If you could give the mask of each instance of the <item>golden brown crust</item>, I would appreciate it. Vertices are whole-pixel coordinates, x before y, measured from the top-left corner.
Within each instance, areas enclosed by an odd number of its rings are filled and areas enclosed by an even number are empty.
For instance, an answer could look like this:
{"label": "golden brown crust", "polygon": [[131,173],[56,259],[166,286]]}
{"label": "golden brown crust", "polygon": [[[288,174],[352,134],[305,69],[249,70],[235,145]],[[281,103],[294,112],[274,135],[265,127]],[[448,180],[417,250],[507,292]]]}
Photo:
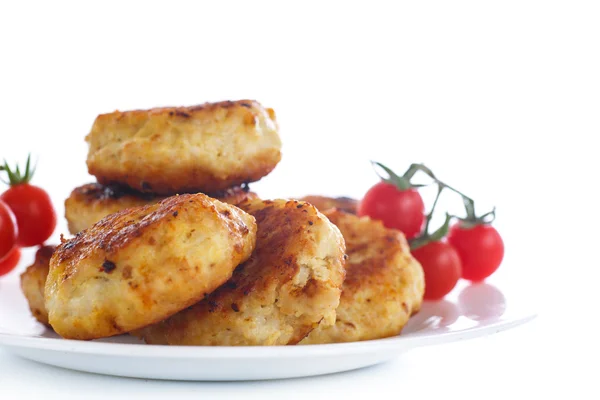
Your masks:
{"label": "golden brown crust", "polygon": [[420,309],[423,300],[424,286],[424,276],[421,266],[411,255],[406,239],[401,232],[385,228],[380,221],[371,220],[367,217],[362,218],[337,210],[329,210],[324,213],[340,230],[345,238],[348,258],[346,262],[346,278],[344,282],[335,325],[327,327],[321,326],[311,332],[300,344],[312,344],[359,341],[381,338],[398,335],[411,316]]}
{"label": "golden brown crust", "polygon": [[225,189],[229,187],[259,180],[273,170],[281,158],[281,143],[278,133],[278,127],[273,110],[263,108],[258,102],[251,100],[211,103],[190,107],[172,107],[109,113],[98,116],[86,139],[90,145],[87,162],[89,173],[97,177],[98,181],[103,184],[120,183],[140,191],[168,195],[180,193],[201,192],[208,193]]}
{"label": "golden brown crust", "polygon": [[41,246],[36,253],[34,263],[27,268],[21,275],[21,289],[28,302],[29,307],[33,316],[40,322],[49,326],[48,319],[48,313],[45,306],[44,297],[44,288],[48,273],[49,267],[50,259],[55,250],[56,246]]}
{"label": "golden brown crust", "polygon": [[[67,220],[70,233],[75,234],[91,226],[108,215],[128,208],[157,203],[166,197],[151,194],[138,192],[121,185],[104,185],[97,183],[91,183],[75,188],[65,202],[65,216]],[[257,198],[256,194],[249,191],[248,186],[236,186],[220,192],[207,195],[223,202],[235,205],[247,199]]]}
{"label": "golden brown crust", "polygon": [[109,215],[91,227],[59,245],[51,259],[49,275],[45,287],[45,303],[49,313],[49,323],[63,337],[78,339],[91,339],[119,334],[157,322],[195,303],[229,279],[236,266],[248,258],[255,245],[256,226],[254,218],[238,208],[218,201],[202,194],[169,197],[155,204],[131,208]]}
{"label": "golden brown crust", "polygon": [[357,214],[358,200],[352,198],[346,197],[329,197],[317,195],[309,195],[300,199],[300,200],[308,202],[314,205],[318,209],[322,212],[335,208],[342,211],[353,214]]}
{"label": "golden brown crust", "polygon": [[276,345],[295,344],[307,335],[321,321],[333,323],[344,274],[343,263],[344,243],[339,230],[312,206],[305,202],[281,200],[255,201],[240,204],[241,208],[255,217],[258,227],[256,248],[249,260],[238,267],[229,281],[202,301],[164,321],[135,333],[152,344],[203,345]]}
{"label": "golden brown crust", "polygon": [[141,194],[132,192],[117,185],[103,185],[96,183],[91,183],[75,188],[70,195],[65,201],[65,216],[67,220],[70,233],[75,234],[83,230],[88,228],[103,218],[108,215],[128,208],[152,204],[165,198],[151,195],[141,196]]}

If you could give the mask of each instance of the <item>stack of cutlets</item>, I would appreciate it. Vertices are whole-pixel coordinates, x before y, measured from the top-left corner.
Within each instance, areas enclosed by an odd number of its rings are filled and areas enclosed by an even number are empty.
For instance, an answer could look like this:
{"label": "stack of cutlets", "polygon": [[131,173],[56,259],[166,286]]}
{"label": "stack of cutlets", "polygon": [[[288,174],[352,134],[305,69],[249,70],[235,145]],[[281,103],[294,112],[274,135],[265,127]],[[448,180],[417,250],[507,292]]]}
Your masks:
{"label": "stack of cutlets", "polygon": [[86,340],[128,333],[136,334],[151,343],[214,345],[281,345],[297,343],[321,323],[333,325],[345,274],[344,266],[345,244],[340,231],[311,204],[295,200],[261,200],[247,188],[249,183],[265,177],[281,159],[281,144],[274,112],[253,101],[244,100],[185,107],[113,113],[99,116],[87,138],[89,145],[88,170],[99,182],[76,188],[65,202],[69,230],[76,235],[55,248],[40,249],[36,262],[22,275],[22,286],[35,317],[66,338]]}
{"label": "stack of cutlets", "polygon": [[257,101],[243,100],[204,104],[199,106],[115,112],[98,116],[86,139],[89,145],[87,164],[89,173],[95,176],[98,182],[75,188],[65,203],[65,216],[72,234],[88,228],[105,216],[124,209],[158,202],[169,196],[186,193],[203,193],[230,204],[238,204],[247,199],[257,198],[256,194],[249,191],[248,183],[257,181],[272,171],[281,159],[281,143],[274,111],[263,107]]}
{"label": "stack of cutlets", "polygon": [[274,112],[253,101],[245,100],[196,106],[113,113],[99,116],[87,138],[89,144],[88,169],[99,181],[75,189],[65,203],[66,215],[73,238],[55,247],[40,248],[35,261],[21,277],[22,288],[34,317],[65,338],[87,340],[129,333],[151,344],[188,345],[270,345],[315,344],[368,340],[397,335],[422,304],[424,288],[423,269],[411,255],[404,235],[368,218],[355,216],[356,200],[309,195],[302,200],[277,199],[261,201],[247,186],[268,174],[281,159],[281,144]]}

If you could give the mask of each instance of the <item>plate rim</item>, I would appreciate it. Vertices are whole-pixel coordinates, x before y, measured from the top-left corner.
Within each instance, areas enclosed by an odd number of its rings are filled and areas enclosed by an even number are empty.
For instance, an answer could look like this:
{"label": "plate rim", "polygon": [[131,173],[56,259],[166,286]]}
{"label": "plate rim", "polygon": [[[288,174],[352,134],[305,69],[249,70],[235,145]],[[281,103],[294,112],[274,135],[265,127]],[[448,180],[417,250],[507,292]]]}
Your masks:
{"label": "plate rim", "polygon": [[358,354],[403,347],[413,348],[487,336],[517,327],[538,318],[537,312],[527,312],[510,318],[505,318],[482,325],[463,329],[432,334],[428,332],[413,332],[386,338],[344,343],[299,345],[293,346],[192,346],[170,345],[151,345],[140,343],[123,343],[88,341],[23,335],[0,332],[0,346],[8,350],[12,347],[35,349],[81,354],[93,354],[111,356],[151,358],[155,357],[168,358],[221,358],[219,359],[288,357],[292,358],[307,357],[318,355],[324,356],[336,354]]}

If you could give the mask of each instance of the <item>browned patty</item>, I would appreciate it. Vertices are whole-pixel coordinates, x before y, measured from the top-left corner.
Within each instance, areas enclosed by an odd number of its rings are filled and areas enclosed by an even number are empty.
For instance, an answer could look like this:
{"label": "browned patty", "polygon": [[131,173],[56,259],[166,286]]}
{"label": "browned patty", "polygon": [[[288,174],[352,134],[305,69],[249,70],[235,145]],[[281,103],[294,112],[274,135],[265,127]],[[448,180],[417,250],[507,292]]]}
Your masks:
{"label": "browned patty", "polygon": [[241,208],[256,218],[258,228],[256,248],[249,260],[237,268],[229,281],[202,301],[162,322],[133,333],[153,344],[189,345],[277,345],[296,344],[321,322],[324,326],[335,321],[335,310],[339,303],[340,289],[344,276],[343,260],[345,245],[339,230],[314,207],[305,202],[281,200],[267,201],[254,200],[240,204]]}
{"label": "browned patty", "polygon": [[87,164],[89,173],[95,176],[100,184],[121,183],[140,191],[168,195],[197,192],[210,193],[245,183],[257,181],[272,171],[281,159],[281,143],[274,111],[253,100],[241,100],[212,103],[189,107],[171,107],[108,113],[98,116],[86,138],[89,145]]}
{"label": "browned patty", "polygon": [[422,304],[425,284],[422,267],[412,255],[404,235],[399,231],[385,228],[381,221],[372,220],[367,217],[359,217],[333,209],[324,213],[341,231],[345,239],[348,258],[346,262],[346,278],[343,285],[340,304],[336,311],[336,323],[332,326],[320,326],[311,332],[300,344],[314,344],[358,341],[383,338],[399,334],[411,316],[419,310]]}
{"label": "browned patty", "polygon": [[[130,188],[120,185],[104,185],[97,183],[91,183],[75,188],[65,202],[65,216],[67,220],[70,233],[74,234],[88,228],[106,216],[127,208],[157,203],[166,197],[135,191]],[[247,185],[231,187],[226,190],[207,195],[226,203],[235,205],[247,199],[257,198],[257,194],[250,192]]]}
{"label": "browned patty", "polygon": [[58,246],[50,261],[50,268],[45,288],[45,303],[49,316],[49,323],[62,337],[87,340],[124,333],[159,321],[197,302],[229,279],[235,267],[250,256],[256,241],[256,225],[255,218],[236,207],[201,194],[190,194],[170,197],[155,204],[131,208],[112,214]]}

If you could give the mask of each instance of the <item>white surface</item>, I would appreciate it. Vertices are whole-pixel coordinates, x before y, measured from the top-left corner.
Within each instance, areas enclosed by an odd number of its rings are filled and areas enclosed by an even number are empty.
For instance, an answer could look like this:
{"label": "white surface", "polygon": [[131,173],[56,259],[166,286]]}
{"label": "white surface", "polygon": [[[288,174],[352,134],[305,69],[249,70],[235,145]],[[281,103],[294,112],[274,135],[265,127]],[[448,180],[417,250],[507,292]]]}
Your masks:
{"label": "white surface", "polygon": [[[184,2],[129,4],[106,1],[97,4],[1,2],[0,12],[0,156],[15,162],[31,151],[40,159],[35,183],[48,188],[62,216],[62,203],[72,188],[90,180],[85,168],[85,136],[98,113],[121,109],[196,103],[211,100],[252,97],[277,110],[284,147],[284,159],[271,175],[252,187],[265,198],[310,193],[361,195],[376,179],[367,162],[374,158],[402,171],[411,161],[424,161],[439,175],[475,198],[483,210],[494,203],[498,208],[497,226],[506,241],[506,261],[490,282],[525,293],[538,304],[539,318],[517,329],[489,337],[411,351],[385,365],[324,377],[252,383],[201,383],[161,382],[109,377],[73,372],[22,360],[0,350],[0,398],[166,398],[307,398],[367,398],[379,395],[396,398],[513,398],[516,393],[535,398],[550,394],[579,399],[599,398],[594,362],[600,358],[597,336],[598,238],[597,185],[600,94],[600,5],[594,1],[410,2],[396,7],[383,2],[345,3],[306,2],[257,5],[249,2],[208,6]],[[15,276],[32,260],[28,251]],[[63,219],[52,241],[67,230]]]}
{"label": "white surface", "polygon": [[324,345],[252,347],[150,346],[128,335],[93,341],[64,340],[28,315],[28,308],[17,281],[3,284],[0,294],[0,345],[10,352],[38,362],[76,370],[118,376],[153,379],[217,381],[241,381],[306,377],[352,370],[387,362],[400,354],[419,347],[465,340],[493,334],[516,327],[533,319],[536,315],[523,304],[524,298],[509,297],[500,290],[488,284],[466,286],[458,296],[449,296],[443,301],[426,303],[418,314],[413,317],[399,337],[361,342]]}

